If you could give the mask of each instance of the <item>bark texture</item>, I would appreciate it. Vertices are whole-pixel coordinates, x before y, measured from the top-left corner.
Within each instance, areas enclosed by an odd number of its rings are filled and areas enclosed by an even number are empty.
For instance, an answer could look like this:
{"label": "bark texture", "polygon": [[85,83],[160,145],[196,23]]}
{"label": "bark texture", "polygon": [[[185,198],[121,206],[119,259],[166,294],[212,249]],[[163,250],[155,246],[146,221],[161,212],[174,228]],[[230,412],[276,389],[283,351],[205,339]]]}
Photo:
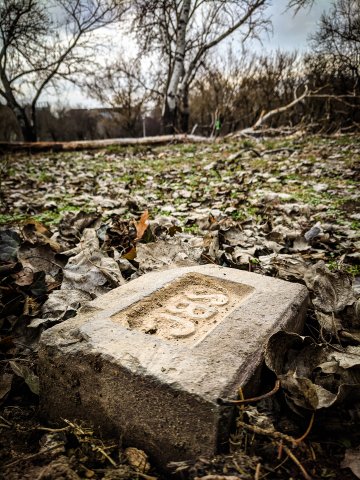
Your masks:
{"label": "bark texture", "polygon": [[163,116],[164,128],[166,133],[173,133],[175,129],[177,111],[178,101],[177,97],[178,95],[178,90],[181,80],[184,76],[185,67],[184,67],[186,43],[186,31],[189,19],[191,0],[184,0],[182,7],[176,35],[176,45],[174,65],[165,98]]}

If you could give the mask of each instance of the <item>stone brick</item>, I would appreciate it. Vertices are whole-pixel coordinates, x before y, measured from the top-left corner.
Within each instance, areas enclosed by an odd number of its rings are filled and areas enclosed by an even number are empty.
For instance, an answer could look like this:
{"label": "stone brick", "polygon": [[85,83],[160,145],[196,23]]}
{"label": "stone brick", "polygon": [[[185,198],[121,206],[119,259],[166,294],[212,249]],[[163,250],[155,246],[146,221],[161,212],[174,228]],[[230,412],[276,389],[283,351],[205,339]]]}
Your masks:
{"label": "stone brick", "polygon": [[219,404],[219,397],[235,398],[241,385],[249,395],[258,390],[264,348],[270,335],[280,329],[298,332],[302,330],[307,302],[307,289],[301,285],[242,271],[211,265],[180,268],[147,274],[96,299],[75,317],[44,332],[40,344],[41,409],[43,416],[54,422],[62,418],[88,420],[105,434],[121,436],[126,444],[144,449],[162,467],[169,461],[180,461],[202,455],[212,455],[223,448],[228,437],[233,409]]}

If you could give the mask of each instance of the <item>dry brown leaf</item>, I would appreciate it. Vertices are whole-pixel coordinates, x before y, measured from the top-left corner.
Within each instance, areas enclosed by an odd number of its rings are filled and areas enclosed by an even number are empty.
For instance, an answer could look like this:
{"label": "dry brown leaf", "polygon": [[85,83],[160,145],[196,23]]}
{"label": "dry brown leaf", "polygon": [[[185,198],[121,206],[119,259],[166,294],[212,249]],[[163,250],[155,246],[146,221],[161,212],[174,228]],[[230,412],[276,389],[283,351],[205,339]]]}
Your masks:
{"label": "dry brown leaf", "polygon": [[310,337],[303,337],[297,334],[284,331],[280,331],[270,337],[265,352],[265,363],[277,376],[286,392],[290,407],[297,406],[312,410],[327,408],[335,404],[339,404],[345,399],[354,396],[358,397],[360,393],[360,347],[350,347],[343,348],[339,346],[334,348],[326,344],[318,344]]}
{"label": "dry brown leaf", "polygon": [[43,245],[48,245],[56,252],[60,252],[61,246],[54,240],[50,238],[52,234],[46,227],[36,220],[31,219],[27,220],[23,226],[22,231],[25,239],[29,242],[34,245],[38,244]]}
{"label": "dry brown leaf", "polygon": [[39,379],[37,375],[26,365],[19,362],[11,361],[10,360],[9,364],[13,372],[18,376],[24,379],[25,382],[34,394],[39,395]]}
{"label": "dry brown leaf", "polygon": [[122,254],[122,258],[129,260],[134,260],[136,258],[137,252],[136,247],[132,247],[128,252],[123,255]]}
{"label": "dry brown leaf", "polygon": [[27,266],[25,266],[21,271],[12,275],[12,276],[15,280],[15,283],[19,286],[28,286],[32,284],[34,279],[34,273],[32,269]]}
{"label": "dry brown leaf", "polygon": [[114,259],[106,256],[100,249],[99,242],[95,229],[86,228],[84,229],[82,238],[79,246],[78,253],[70,258],[63,270],[63,281],[61,287],[62,290],[79,290],[97,296],[107,292],[111,286],[113,288],[125,283],[118,265]]}
{"label": "dry brown leaf", "polygon": [[51,236],[51,232],[42,224],[36,220],[34,219],[29,219],[24,222],[23,227],[23,232],[25,236],[25,237],[30,234],[34,232],[50,237]]}
{"label": "dry brown leaf", "polygon": [[0,400],[4,398],[9,392],[11,389],[11,388],[13,376],[14,375],[5,373],[4,374],[0,376]]}
{"label": "dry brown leaf", "polygon": [[341,465],[341,468],[350,468],[353,473],[356,477],[360,479],[360,446],[356,447],[358,448],[348,449],[347,449],[345,453],[345,457]]}
{"label": "dry brown leaf", "polygon": [[145,473],[149,471],[150,469],[150,465],[148,461],[148,457],[144,451],[138,449],[133,447],[129,447],[124,452],[128,462],[131,467],[135,470],[141,473]]}
{"label": "dry brown leaf", "polygon": [[336,313],[342,311],[345,307],[353,304],[356,300],[353,294],[351,279],[350,275],[341,271],[331,272],[322,260],[307,269],[304,278],[306,285],[312,292],[314,297],[312,301],[315,308],[325,313]]}
{"label": "dry brown leaf", "polygon": [[137,234],[135,241],[140,241],[149,225],[149,213],[147,209],[146,211],[144,211],[140,218],[139,222],[135,222],[134,221]]}

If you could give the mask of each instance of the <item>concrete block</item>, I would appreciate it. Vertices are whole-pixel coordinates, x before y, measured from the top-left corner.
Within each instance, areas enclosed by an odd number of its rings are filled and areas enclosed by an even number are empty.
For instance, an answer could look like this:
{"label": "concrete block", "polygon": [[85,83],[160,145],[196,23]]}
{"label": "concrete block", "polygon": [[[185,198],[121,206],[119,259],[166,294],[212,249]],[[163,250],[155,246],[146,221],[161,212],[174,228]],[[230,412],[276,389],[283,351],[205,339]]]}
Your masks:
{"label": "concrete block", "polygon": [[64,418],[89,420],[106,435],[120,435],[126,444],[144,449],[162,467],[168,462],[190,459],[200,455],[212,455],[225,446],[234,409],[219,405],[218,397],[236,398],[239,386],[243,387],[248,394],[254,394],[258,388],[264,347],[270,335],[280,329],[298,332],[302,330],[307,304],[307,290],[303,286],[268,277],[213,265],[180,268],[147,274],[96,299],[75,317],[44,332],[40,341],[39,366],[41,389],[41,411],[51,422]]}

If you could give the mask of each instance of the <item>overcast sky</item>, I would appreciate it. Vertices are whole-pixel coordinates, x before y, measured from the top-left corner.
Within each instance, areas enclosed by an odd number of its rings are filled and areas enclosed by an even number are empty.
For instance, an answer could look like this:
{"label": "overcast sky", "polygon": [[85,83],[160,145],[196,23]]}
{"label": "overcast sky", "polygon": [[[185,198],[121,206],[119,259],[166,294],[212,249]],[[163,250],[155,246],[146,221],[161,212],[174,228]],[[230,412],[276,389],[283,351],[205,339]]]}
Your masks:
{"label": "overcast sky", "polygon": [[329,0],[316,0],[312,8],[301,9],[295,17],[293,11],[286,11],[286,5],[289,0],[274,0],[273,5],[269,8],[272,19],[273,27],[273,33],[269,40],[264,40],[264,44],[268,49],[272,50],[280,48],[287,50],[306,50],[307,46],[307,37],[316,30],[317,23],[320,18],[322,13],[330,8],[332,2]]}
{"label": "overcast sky", "polygon": [[[286,6],[289,0],[273,0],[273,4],[269,9],[270,14],[273,26],[273,33],[262,36],[262,44],[255,42],[251,45],[251,49],[261,52],[265,51],[273,51],[279,49],[289,51],[297,50],[301,52],[306,50],[309,47],[307,41],[310,34],[315,32],[318,22],[322,13],[330,8],[331,4],[331,0],[316,0],[312,8],[308,8],[301,10],[295,17],[293,11],[287,11]],[[41,102],[48,102],[55,104],[60,101],[62,105],[74,107],[81,106],[89,108],[101,106],[99,103],[84,96],[80,90],[71,84],[66,83],[62,92],[61,99],[49,94],[44,94],[41,99]]]}

